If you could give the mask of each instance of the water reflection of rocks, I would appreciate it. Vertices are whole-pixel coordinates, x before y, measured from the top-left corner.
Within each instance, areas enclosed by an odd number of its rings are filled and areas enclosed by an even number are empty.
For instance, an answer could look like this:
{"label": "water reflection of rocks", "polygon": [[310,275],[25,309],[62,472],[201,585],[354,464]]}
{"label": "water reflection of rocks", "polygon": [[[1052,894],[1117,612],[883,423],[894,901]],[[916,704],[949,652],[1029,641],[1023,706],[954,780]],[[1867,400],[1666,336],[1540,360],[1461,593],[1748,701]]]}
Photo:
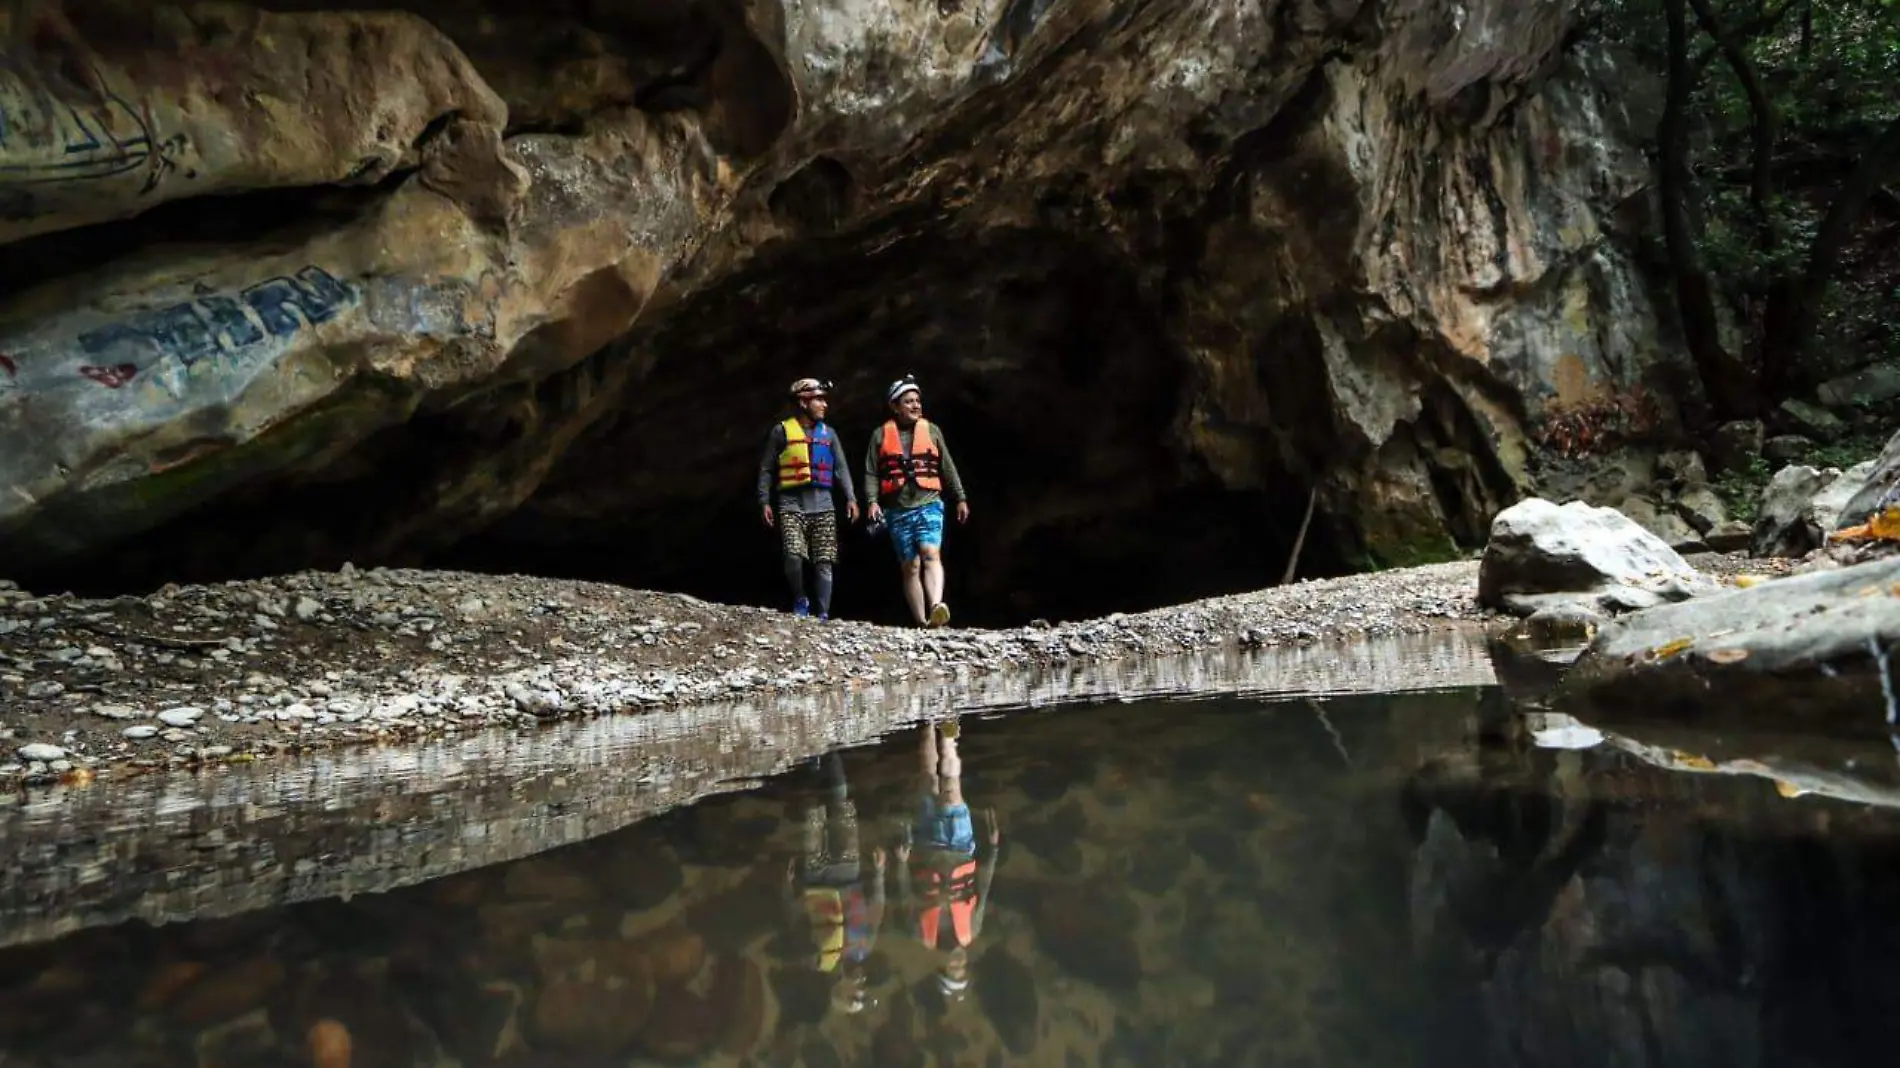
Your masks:
{"label": "water reflection of rocks", "polygon": [[[401,889],[181,925],[99,928],[0,955],[0,1036],[9,1066],[290,1065],[349,1047],[352,1065],[606,1066],[648,1063],[838,1065],[1282,1063],[1295,1054],[1384,1064],[1404,1054],[1419,989],[1388,957],[1404,940],[1400,887],[1408,853],[1391,775],[1365,769],[1408,767],[1466,736],[1478,698],[1470,691],[1336,702],[1337,744],[1305,706],[1215,700],[1173,708],[1112,705],[1088,711],[992,721],[964,719],[953,743],[914,728],[877,747],[846,750],[839,761],[851,808],[835,803],[830,774],[809,769],[534,857]],[[891,913],[866,951],[844,939],[837,970],[821,967],[828,938],[806,910],[786,910],[786,870],[818,875],[849,853],[861,861],[835,881],[869,878],[880,847],[892,869]],[[864,997],[840,991],[843,960],[855,955]],[[938,760],[929,779],[921,759],[926,738]],[[817,803],[821,848],[813,855],[812,804]],[[938,938],[924,940],[935,907]]]}
{"label": "water reflection of rocks", "polygon": [[1657,731],[1644,742],[1613,734],[1587,749],[1536,749],[1523,720],[1502,709],[1482,729],[1489,745],[1440,755],[1415,775],[1406,792],[1408,819],[1419,842],[1410,879],[1414,963],[1442,977],[1433,1043],[1468,1045],[1470,1063],[1496,1065],[1768,1066],[1885,1064],[1900,1035],[1900,915],[1900,813],[1890,805],[1893,755],[1882,746],[1815,738],[1747,736],[1709,729]]}
{"label": "water reflection of rocks", "polygon": [[1480,643],[1453,631],[1389,640],[1148,660],[954,679],[683,708],[559,725],[536,731],[464,735],[425,744],[356,751],[221,770],[217,775],[154,775],[107,789],[71,789],[1,798],[0,835],[10,861],[0,872],[0,944],[46,939],[90,925],[136,918],[154,922],[223,915],[324,897],[381,891],[514,858],[607,832],[695,797],[782,770],[807,755],[862,741],[954,706],[969,711],[1047,706],[1090,699],[1295,691],[1346,693],[1476,685],[1491,682],[1491,666]]}
{"label": "water reflection of rocks", "polygon": [[[404,889],[167,927],[117,926],[0,952],[0,1043],[8,1068],[157,1065],[597,1068],[651,1064],[852,1066],[1045,1065],[1699,1066],[1863,1064],[1898,1035],[1900,918],[1890,918],[1900,813],[1813,798],[1785,799],[1764,779],[1673,774],[1610,748],[1539,750],[1496,689],[1331,699],[1322,720],[1307,702],[1207,701],[962,722],[953,746],[920,728],[590,840]],[[911,867],[925,842],[947,848],[934,898]],[[926,943],[920,912],[936,905],[939,937]],[[971,844],[994,867],[963,873]]]}

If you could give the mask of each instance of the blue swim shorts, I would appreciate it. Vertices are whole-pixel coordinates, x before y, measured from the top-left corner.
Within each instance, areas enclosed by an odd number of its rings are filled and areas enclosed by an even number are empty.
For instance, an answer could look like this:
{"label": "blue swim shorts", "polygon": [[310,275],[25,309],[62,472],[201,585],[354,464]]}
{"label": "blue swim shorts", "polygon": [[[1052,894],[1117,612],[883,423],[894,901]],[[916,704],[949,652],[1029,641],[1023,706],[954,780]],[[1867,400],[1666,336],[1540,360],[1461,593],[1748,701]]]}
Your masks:
{"label": "blue swim shorts", "polygon": [[921,796],[914,834],[926,847],[974,856],[977,849],[971,811],[967,804],[943,805],[934,791],[926,790]]}
{"label": "blue swim shorts", "polygon": [[919,557],[922,547],[936,548],[942,545],[944,525],[944,507],[940,499],[912,508],[886,510],[886,520],[893,547],[900,562],[906,563]]}

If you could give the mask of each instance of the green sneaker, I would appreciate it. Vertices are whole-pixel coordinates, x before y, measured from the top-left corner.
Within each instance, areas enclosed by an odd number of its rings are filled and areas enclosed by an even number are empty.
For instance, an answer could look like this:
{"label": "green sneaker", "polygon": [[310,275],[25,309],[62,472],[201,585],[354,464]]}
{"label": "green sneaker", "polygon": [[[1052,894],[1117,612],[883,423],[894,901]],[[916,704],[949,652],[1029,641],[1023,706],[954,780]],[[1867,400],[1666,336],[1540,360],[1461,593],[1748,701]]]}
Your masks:
{"label": "green sneaker", "polygon": [[940,628],[950,623],[951,613],[947,605],[940,602],[931,608],[926,625],[932,628]]}

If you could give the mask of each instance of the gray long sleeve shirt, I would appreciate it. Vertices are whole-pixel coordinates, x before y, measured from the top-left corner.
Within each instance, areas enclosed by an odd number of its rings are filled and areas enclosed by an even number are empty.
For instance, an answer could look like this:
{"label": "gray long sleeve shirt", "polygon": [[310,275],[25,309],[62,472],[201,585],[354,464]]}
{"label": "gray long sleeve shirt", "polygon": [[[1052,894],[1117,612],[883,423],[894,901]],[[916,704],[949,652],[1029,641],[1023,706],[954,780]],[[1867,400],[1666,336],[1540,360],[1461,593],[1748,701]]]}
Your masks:
{"label": "gray long sleeve shirt", "polygon": [[789,491],[776,491],[778,457],[788,444],[783,422],[774,425],[767,439],[758,470],[757,485],[758,502],[760,506],[773,505],[778,511],[811,514],[835,510],[840,496],[846,505],[857,502],[839,434],[832,428],[833,486],[828,488],[812,484]]}

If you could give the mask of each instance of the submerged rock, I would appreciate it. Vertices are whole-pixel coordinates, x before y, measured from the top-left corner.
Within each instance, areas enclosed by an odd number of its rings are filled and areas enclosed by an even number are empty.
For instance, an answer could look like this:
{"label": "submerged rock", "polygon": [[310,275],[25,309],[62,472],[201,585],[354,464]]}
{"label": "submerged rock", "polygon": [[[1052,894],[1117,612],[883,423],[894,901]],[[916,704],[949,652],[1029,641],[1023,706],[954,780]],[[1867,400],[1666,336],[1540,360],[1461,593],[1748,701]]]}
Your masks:
{"label": "submerged rock", "polygon": [[1661,540],[1616,510],[1574,501],[1561,506],[1539,498],[1529,498],[1500,513],[1493,523],[1479,573],[1479,599],[1481,604],[1523,616],[1557,605],[1581,605],[1607,613],[1645,608],[1707,592],[1715,587]]}
{"label": "submerged rock", "polygon": [[1562,684],[1562,700],[1593,726],[1650,719],[1822,728],[1860,734],[1886,734],[1895,726],[1886,686],[1898,686],[1888,660],[1900,635],[1900,561],[1888,560],[1837,570],[1778,579],[1750,588],[1639,612],[1605,625]]}

